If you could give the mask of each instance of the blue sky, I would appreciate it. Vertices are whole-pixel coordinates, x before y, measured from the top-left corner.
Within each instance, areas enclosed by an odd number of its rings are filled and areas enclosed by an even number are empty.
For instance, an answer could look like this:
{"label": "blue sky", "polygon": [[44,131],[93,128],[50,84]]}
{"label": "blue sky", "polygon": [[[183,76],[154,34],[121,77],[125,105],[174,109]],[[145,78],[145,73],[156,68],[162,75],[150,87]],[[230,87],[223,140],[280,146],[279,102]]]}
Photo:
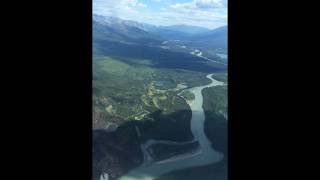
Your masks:
{"label": "blue sky", "polygon": [[114,16],[124,19],[132,20],[158,25],[168,25],[183,24],[206,27],[212,29],[225,25],[227,25],[227,0],[93,0],[93,13],[99,14],[103,15]]}

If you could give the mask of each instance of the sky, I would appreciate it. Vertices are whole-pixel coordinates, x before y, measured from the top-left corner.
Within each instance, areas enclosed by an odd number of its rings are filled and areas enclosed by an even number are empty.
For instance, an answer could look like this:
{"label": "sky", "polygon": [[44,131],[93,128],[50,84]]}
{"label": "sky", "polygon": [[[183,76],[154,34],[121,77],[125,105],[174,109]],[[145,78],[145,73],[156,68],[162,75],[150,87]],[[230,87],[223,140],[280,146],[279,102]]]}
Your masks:
{"label": "sky", "polygon": [[227,0],[93,0],[93,13],[102,15],[113,16],[128,20],[130,20],[157,25],[171,25],[182,24],[205,27],[211,29],[213,29],[222,26],[227,25]]}

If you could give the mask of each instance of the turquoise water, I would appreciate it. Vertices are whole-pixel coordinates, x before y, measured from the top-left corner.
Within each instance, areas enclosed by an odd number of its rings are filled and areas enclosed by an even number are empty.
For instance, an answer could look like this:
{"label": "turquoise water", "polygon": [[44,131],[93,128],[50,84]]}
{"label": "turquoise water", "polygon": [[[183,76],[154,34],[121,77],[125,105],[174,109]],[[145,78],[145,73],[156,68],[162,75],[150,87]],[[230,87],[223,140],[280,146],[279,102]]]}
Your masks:
{"label": "turquoise water", "polygon": [[211,147],[211,143],[205,134],[204,129],[204,125],[205,117],[204,112],[202,107],[203,103],[203,97],[201,92],[205,88],[214,86],[223,85],[223,82],[218,81],[212,78],[212,73],[206,76],[212,81],[210,84],[203,86],[195,87],[189,90],[195,95],[195,100],[190,106],[192,113],[191,126],[191,130],[195,140],[199,142],[200,148],[195,152],[188,154],[179,155],[159,162],[153,162],[150,164],[144,164],[130,171],[126,174],[117,180],[151,180],[164,174],[173,171],[196,166],[200,166],[210,164],[221,161],[224,156],[224,154],[215,150]]}

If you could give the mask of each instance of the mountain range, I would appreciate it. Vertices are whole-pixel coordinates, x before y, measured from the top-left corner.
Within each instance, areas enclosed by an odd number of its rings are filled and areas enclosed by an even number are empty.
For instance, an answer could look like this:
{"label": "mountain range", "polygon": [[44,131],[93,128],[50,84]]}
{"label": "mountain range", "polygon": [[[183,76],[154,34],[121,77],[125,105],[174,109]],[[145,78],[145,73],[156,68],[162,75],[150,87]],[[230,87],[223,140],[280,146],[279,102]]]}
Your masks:
{"label": "mountain range", "polygon": [[[152,66],[156,67],[173,68],[177,68],[200,71],[206,72],[210,72],[218,70],[225,70],[227,66],[221,64],[213,63],[209,63],[207,57],[213,62],[218,61],[225,63],[225,61],[216,56],[216,49],[226,49],[227,45],[227,39],[226,35],[227,31],[227,26],[211,30],[205,28],[185,25],[165,26],[158,26],[127,20],[123,20],[115,17],[96,15],[94,15],[92,23],[93,29],[93,54],[96,56],[107,56],[119,58],[125,60],[130,59],[134,59],[137,61],[145,59],[151,60]],[[197,55],[190,53],[197,50]],[[206,56],[205,58],[200,55]]]}
{"label": "mountain range", "polygon": [[102,39],[106,38],[110,40],[127,43],[150,44],[156,44],[166,40],[176,40],[185,41],[190,43],[190,41],[198,46],[207,46],[217,48],[227,48],[227,26],[220,27],[216,29],[211,30],[203,27],[185,25],[159,26],[153,25],[130,20],[123,20],[117,17],[105,16],[94,14],[93,17],[93,32],[94,38]]}

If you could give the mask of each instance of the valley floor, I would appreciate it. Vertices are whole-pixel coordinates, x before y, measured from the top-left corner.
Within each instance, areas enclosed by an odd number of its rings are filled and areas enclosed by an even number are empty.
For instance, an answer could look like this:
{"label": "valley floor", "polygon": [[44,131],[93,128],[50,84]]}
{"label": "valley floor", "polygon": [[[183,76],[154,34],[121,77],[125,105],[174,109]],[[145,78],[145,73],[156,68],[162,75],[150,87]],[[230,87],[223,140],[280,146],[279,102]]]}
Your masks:
{"label": "valley floor", "polygon": [[[98,178],[102,172],[109,172],[109,179],[114,179],[129,170],[142,164],[143,158],[140,145],[150,139],[181,142],[189,141],[194,139],[190,129],[191,110],[185,99],[192,101],[192,97],[189,93],[179,94],[188,88],[208,84],[208,80],[205,76],[205,73],[174,69],[163,69],[149,68],[147,60],[135,64],[109,57],[98,57],[94,59],[93,94],[93,126],[97,132],[94,141],[93,152],[95,159],[93,168],[94,178]],[[195,148],[191,146],[182,151],[175,147],[170,147],[173,151],[165,153],[160,147],[156,147],[154,153],[155,158],[164,158],[168,157],[168,153],[172,156],[179,152],[187,152]],[[228,90],[222,89],[213,92],[204,90],[204,99],[213,99],[221,104],[225,103],[225,100],[214,99]],[[220,105],[212,107],[205,105],[205,113],[210,115],[218,107],[220,113],[226,110]],[[216,128],[216,121],[214,115],[210,119],[206,119],[206,127],[210,132],[211,126]],[[226,80],[226,74],[215,74],[215,78],[222,80]],[[213,139],[220,135],[207,133],[209,139]],[[123,157],[127,157],[126,163],[122,163]],[[118,165],[110,165],[115,162]]]}

